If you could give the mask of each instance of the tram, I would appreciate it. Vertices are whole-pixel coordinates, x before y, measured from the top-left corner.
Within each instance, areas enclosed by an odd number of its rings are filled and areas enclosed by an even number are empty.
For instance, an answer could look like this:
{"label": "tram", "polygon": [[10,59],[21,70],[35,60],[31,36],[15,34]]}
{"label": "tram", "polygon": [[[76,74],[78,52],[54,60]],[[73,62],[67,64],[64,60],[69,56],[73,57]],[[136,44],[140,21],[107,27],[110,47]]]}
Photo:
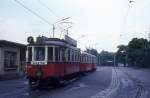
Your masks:
{"label": "tram", "polygon": [[78,48],[77,47],[77,41],[66,35],[64,39],[53,38],[49,38],[42,36],[36,38],[36,40],[35,42],[33,37],[28,37],[28,40],[29,44],[27,45],[26,58],[27,65],[26,67],[26,71],[27,77],[29,81],[29,86],[31,87],[35,84],[42,85],[47,84],[56,85],[60,83],[61,81],[68,80],[83,73],[90,71],[94,71],[96,68],[96,56],[93,55],[85,52],[83,52]]}

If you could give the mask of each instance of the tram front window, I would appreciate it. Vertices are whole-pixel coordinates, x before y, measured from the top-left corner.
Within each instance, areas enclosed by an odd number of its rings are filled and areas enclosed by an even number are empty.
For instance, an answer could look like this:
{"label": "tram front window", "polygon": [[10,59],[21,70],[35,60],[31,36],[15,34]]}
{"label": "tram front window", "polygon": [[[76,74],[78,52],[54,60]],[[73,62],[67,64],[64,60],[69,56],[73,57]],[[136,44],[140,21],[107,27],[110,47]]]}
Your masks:
{"label": "tram front window", "polygon": [[45,47],[35,47],[34,50],[34,57],[35,61],[44,61],[45,59]]}

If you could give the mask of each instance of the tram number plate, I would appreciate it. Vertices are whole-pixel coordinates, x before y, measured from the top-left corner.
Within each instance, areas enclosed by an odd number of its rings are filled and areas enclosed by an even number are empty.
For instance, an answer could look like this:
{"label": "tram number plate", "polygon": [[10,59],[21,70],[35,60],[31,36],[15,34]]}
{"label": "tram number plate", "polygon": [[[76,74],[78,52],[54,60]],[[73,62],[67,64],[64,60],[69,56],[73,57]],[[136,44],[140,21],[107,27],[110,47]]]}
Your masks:
{"label": "tram number plate", "polygon": [[32,64],[35,65],[46,65],[48,63],[45,61],[33,61]]}

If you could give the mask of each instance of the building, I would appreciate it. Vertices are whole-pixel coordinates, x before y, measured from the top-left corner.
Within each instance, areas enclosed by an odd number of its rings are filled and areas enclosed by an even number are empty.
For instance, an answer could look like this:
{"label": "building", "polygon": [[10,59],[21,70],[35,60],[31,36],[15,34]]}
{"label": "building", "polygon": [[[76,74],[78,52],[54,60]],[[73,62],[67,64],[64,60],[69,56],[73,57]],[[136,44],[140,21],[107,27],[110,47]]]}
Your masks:
{"label": "building", "polygon": [[0,40],[0,77],[3,78],[1,77],[5,78],[6,77],[11,78],[20,74],[24,72],[23,71],[25,66],[25,61],[26,49],[26,45],[17,43],[4,40]]}

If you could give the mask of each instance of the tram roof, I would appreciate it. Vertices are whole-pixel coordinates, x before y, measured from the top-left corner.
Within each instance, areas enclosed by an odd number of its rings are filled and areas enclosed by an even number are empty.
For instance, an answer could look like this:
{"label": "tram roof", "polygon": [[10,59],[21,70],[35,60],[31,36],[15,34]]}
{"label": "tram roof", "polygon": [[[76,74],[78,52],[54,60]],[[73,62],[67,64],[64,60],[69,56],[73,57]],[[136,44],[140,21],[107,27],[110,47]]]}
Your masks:
{"label": "tram roof", "polygon": [[79,48],[75,47],[77,46],[72,45],[63,39],[55,38],[49,38],[45,39],[41,41],[37,41],[33,43],[28,44],[28,46],[43,46],[47,45],[47,46],[51,45],[58,46],[62,46],[70,48],[77,50],[79,50]]}

